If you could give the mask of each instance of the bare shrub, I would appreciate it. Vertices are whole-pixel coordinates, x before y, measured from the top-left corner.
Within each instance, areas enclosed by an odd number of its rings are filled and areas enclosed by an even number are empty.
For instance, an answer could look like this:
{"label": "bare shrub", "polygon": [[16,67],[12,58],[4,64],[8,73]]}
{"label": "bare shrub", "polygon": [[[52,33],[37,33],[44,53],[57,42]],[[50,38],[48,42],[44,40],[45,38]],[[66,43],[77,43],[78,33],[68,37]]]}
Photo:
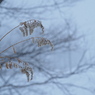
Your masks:
{"label": "bare shrub", "polygon": [[[33,72],[32,69],[27,62],[24,62],[24,61],[20,59],[15,57],[5,56],[0,56],[0,61],[1,65],[0,63],[0,68],[1,70],[4,65],[6,68],[6,69],[19,68],[20,68],[21,72],[25,74],[26,74],[27,78],[28,81],[32,80],[33,76]],[[14,30],[14,29],[19,28],[20,32],[21,32],[23,37],[28,36],[33,34],[31,33],[35,32],[33,31],[36,27],[40,27],[42,29],[42,33],[44,33],[44,28],[41,22],[36,20],[28,20],[30,21],[21,22],[19,25],[15,27],[4,35],[0,40],[1,41],[10,33]],[[7,52],[7,50],[11,48],[13,50],[13,54],[14,52],[16,55],[16,51],[15,47],[16,45],[29,40],[32,40],[33,43],[37,43],[38,45],[38,47],[45,45],[50,45],[52,47],[51,50],[53,50],[53,43],[52,45],[51,41],[45,38],[39,37],[33,37],[26,39],[13,44],[14,45],[12,45],[8,47],[2,51],[0,53],[1,55],[3,52]],[[5,60],[7,57],[8,61],[6,63]],[[15,61],[15,62],[11,60],[14,59]],[[21,64],[23,65],[20,65]]]}

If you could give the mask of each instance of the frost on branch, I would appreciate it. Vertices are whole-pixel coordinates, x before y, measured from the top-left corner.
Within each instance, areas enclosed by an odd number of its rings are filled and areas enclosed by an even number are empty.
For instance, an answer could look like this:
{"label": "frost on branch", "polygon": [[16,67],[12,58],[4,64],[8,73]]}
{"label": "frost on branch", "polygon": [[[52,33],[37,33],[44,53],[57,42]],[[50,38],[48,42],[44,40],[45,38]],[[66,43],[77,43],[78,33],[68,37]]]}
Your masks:
{"label": "frost on branch", "polygon": [[38,47],[45,45],[47,45],[47,44],[51,46],[52,47],[51,50],[53,50],[53,45],[50,40],[44,39],[46,38],[40,38],[42,39],[37,39]]}
{"label": "frost on branch", "polygon": [[[14,58],[15,59],[15,61],[17,61],[17,62],[13,62],[13,61],[11,61],[11,58],[8,57],[7,59],[9,60],[9,62],[6,62],[3,64],[3,66],[5,66],[6,69],[19,68],[23,74],[26,74],[27,77],[27,81],[29,81],[33,79],[33,72],[32,69],[27,62],[25,62],[17,58]],[[0,69],[2,69],[2,65],[0,65]],[[4,57],[5,60],[5,57]],[[19,62],[17,63],[17,62]]]}
{"label": "frost on branch", "polygon": [[43,34],[44,32],[44,28],[40,21],[32,20],[28,20],[30,21],[26,21],[19,24],[21,25],[19,28],[23,35],[23,36],[27,36],[32,34],[34,29],[37,27],[41,27],[42,31]]}
{"label": "frost on branch", "polygon": [[25,74],[26,74],[27,78],[27,81],[29,81],[33,79],[33,73],[32,68],[28,67],[21,69],[21,72]]}

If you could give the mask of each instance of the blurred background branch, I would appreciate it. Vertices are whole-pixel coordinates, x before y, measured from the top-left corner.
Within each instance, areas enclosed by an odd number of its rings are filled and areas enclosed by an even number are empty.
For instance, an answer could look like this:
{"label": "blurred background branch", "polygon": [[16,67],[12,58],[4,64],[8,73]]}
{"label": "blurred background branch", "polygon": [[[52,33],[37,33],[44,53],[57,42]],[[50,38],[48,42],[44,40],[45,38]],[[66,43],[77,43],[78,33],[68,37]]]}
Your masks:
{"label": "blurred background branch", "polygon": [[[29,63],[33,69],[34,73],[34,77],[32,81],[28,83],[26,81],[25,76],[20,74],[18,69],[8,70],[4,69],[0,70],[0,95],[26,95],[28,92],[28,95],[34,94],[37,95],[53,95],[57,94],[62,95],[74,95],[75,89],[77,94],[80,90],[84,92],[85,90],[93,95],[94,95],[95,92],[89,88],[88,88],[84,85],[85,86],[78,85],[81,83],[78,83],[81,74],[85,77],[84,73],[94,67],[95,65],[94,63],[90,63],[86,61],[85,62],[85,58],[87,51],[86,47],[84,50],[84,35],[80,35],[76,24],[74,24],[73,19],[67,16],[65,11],[69,11],[65,9],[73,6],[79,1],[83,1],[81,0],[47,0],[49,1],[39,0],[34,1],[32,0],[18,0],[20,1],[14,0],[15,1],[9,0],[0,0],[0,28],[1,32],[0,33],[0,37],[1,37],[9,30],[16,25],[23,21],[26,21],[30,19],[36,19],[41,20],[45,28],[45,35],[41,35],[41,37],[46,37],[46,38],[51,40],[51,41],[54,45],[54,51],[50,51],[50,48],[46,46],[47,47],[38,47],[31,42],[33,41],[28,41],[16,46],[16,54],[15,54],[10,50],[0,55],[1,56],[7,56],[19,58]],[[23,37],[19,36],[21,35],[18,29],[17,30],[10,34],[4,41],[0,42],[0,51],[16,42],[23,40]],[[40,31],[39,27],[38,29],[33,30],[36,31],[32,36],[38,35]]]}

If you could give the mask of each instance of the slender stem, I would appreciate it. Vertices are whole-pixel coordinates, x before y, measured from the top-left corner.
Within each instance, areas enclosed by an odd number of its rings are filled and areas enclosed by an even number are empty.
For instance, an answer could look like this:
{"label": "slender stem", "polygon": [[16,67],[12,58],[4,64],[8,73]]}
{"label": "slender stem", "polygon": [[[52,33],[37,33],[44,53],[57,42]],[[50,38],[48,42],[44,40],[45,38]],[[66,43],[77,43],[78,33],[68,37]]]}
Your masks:
{"label": "slender stem", "polygon": [[0,53],[0,54],[4,52],[10,48],[18,44],[31,39],[31,38],[24,40],[16,43],[10,46],[1,52]]}
{"label": "slender stem", "polygon": [[0,41],[7,35],[11,32],[18,27],[19,27],[19,25],[15,27],[4,35],[0,40]]}
{"label": "slender stem", "polygon": [[0,53],[0,54],[4,52],[10,48],[16,45],[29,40],[33,38],[33,39],[36,38],[42,38],[40,37],[31,37],[31,38],[24,40],[23,40],[12,45],[7,48],[1,52]]}

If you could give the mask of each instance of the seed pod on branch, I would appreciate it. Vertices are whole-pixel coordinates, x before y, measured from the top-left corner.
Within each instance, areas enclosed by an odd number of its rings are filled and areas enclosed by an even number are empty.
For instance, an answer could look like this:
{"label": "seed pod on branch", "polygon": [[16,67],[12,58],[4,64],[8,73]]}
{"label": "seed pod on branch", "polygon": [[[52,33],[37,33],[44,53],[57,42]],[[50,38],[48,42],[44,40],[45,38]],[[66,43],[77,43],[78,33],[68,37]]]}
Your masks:
{"label": "seed pod on branch", "polygon": [[27,36],[32,34],[34,29],[37,27],[40,27],[42,29],[42,33],[44,33],[44,28],[41,22],[36,20],[30,20],[28,21],[27,21],[20,23],[20,29],[19,27],[20,30],[23,34],[23,36]]}
{"label": "seed pod on branch", "polygon": [[40,38],[42,39],[37,39],[38,47],[45,45],[47,45],[47,44],[51,46],[52,47],[51,50],[53,50],[53,45],[50,40],[44,39],[46,38]]}

